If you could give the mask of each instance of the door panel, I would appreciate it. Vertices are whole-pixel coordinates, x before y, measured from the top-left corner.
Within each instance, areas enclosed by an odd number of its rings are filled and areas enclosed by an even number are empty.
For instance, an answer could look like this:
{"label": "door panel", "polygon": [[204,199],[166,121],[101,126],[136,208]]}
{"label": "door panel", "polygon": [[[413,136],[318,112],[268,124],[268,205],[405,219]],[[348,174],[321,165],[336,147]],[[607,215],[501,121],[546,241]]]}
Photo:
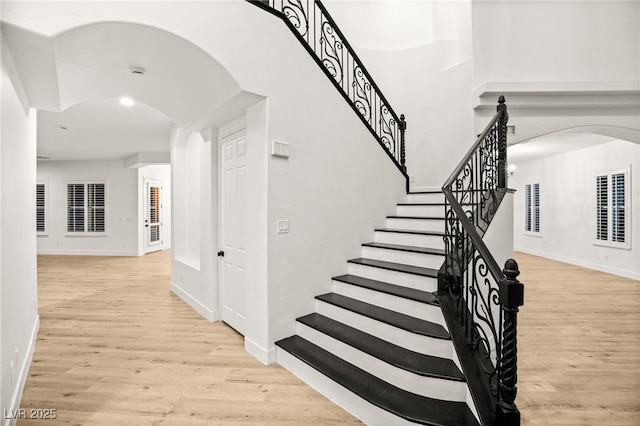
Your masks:
{"label": "door panel", "polygon": [[246,140],[242,137],[222,144],[222,185],[222,196],[221,245],[224,252],[221,269],[221,319],[243,335],[245,331],[246,317],[245,313],[246,301],[246,174],[247,170],[246,153]]}

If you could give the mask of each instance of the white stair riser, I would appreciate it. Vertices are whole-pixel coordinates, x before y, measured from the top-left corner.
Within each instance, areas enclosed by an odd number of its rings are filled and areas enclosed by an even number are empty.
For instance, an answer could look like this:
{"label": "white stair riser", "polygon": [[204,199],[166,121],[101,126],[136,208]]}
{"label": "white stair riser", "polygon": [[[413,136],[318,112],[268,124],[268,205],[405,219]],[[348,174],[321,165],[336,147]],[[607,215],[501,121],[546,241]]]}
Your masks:
{"label": "white stair riser", "polygon": [[386,223],[386,227],[390,229],[401,229],[421,231],[438,231],[443,232],[445,227],[444,224],[444,220],[438,219],[415,219],[393,218],[387,218]]}
{"label": "white stair riser", "polygon": [[440,192],[435,193],[413,194],[407,194],[407,203],[444,203],[445,198],[444,193]]}
{"label": "white stair riser", "polygon": [[328,377],[284,350],[278,347],[277,350],[277,362],[316,390],[335,403],[340,406],[363,422],[368,425],[375,426],[390,426],[415,425],[415,423],[410,422],[372,404],[355,394],[351,392]]}
{"label": "white stair riser", "polygon": [[316,299],[316,312],[330,318],[397,345],[416,352],[448,359],[452,359],[453,353],[452,342],[449,340],[439,339],[413,333],[370,318],[325,302]]}
{"label": "white stair riser", "polygon": [[445,217],[445,209],[443,205],[398,205],[397,210],[397,216],[433,217]]}
{"label": "white stair riser", "polygon": [[367,303],[417,318],[439,324],[446,328],[446,324],[440,307],[412,300],[349,284],[339,281],[333,281],[333,292]]}
{"label": "white stair riser", "polygon": [[332,353],[340,358],[377,377],[401,389],[420,395],[441,400],[465,402],[466,396],[466,382],[461,382],[418,375],[394,366],[355,348],[304,324],[298,323],[298,335]]}
{"label": "white stair riser", "polygon": [[436,235],[413,234],[392,232],[376,231],[374,234],[374,242],[393,244],[405,245],[430,248],[435,248],[444,249],[444,241],[442,236]]}
{"label": "white stair riser", "polygon": [[362,257],[370,259],[379,260],[415,266],[439,269],[444,261],[444,256],[431,254],[410,252],[405,251],[363,246],[362,251]]}
{"label": "white stair riser", "polygon": [[349,263],[348,266],[348,272],[349,274],[380,281],[430,292],[437,290],[437,280],[434,278],[394,271],[357,264]]}

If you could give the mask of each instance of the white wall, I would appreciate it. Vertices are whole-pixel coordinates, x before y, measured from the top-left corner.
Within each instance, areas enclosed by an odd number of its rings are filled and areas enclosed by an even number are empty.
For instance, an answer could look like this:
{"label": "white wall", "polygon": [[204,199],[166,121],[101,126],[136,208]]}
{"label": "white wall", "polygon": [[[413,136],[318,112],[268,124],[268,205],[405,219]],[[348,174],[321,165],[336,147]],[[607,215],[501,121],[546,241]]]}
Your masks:
{"label": "white wall", "polygon": [[171,143],[172,156],[171,170],[172,182],[172,267],[171,290],[181,297],[202,315],[210,321],[219,319],[217,280],[217,262],[213,250],[218,241],[214,231],[217,227],[217,217],[214,212],[213,201],[217,191],[212,177],[215,173],[214,158],[216,149],[212,149],[211,139],[205,140],[201,134],[174,128]]}
{"label": "white wall", "polygon": [[483,241],[494,257],[500,268],[503,269],[507,260],[513,258],[514,236],[514,193],[510,190],[504,197],[496,214],[492,220],[483,237]]}
{"label": "white wall", "polygon": [[[640,145],[622,141],[612,142],[516,165],[515,173],[508,184],[517,190],[514,208],[514,244],[516,250],[635,279],[640,279],[640,182],[638,177],[640,169]],[[630,181],[631,201],[630,211],[627,215],[631,229],[631,250],[593,245],[595,230],[595,172],[624,168],[630,165],[631,169]],[[540,183],[541,201],[541,236],[524,235],[524,185],[529,183]]]}
{"label": "white wall", "polygon": [[139,190],[138,197],[138,222],[140,225],[138,228],[138,254],[143,256],[145,248],[145,222],[146,195],[145,182],[147,179],[156,181],[160,183],[162,187],[161,196],[161,202],[162,208],[161,212],[162,228],[162,249],[171,249],[171,243],[172,233],[171,224],[172,220],[171,213],[171,202],[172,198],[171,189],[171,168],[170,164],[160,164],[156,165],[148,165],[138,169],[138,185]]}
{"label": "white wall", "polygon": [[640,27],[638,23],[640,12],[640,3],[636,1],[473,1],[473,38],[475,87],[484,82],[523,82],[546,81],[556,82],[587,81],[612,81],[637,80],[640,73]]}
{"label": "white wall", "polygon": [[[249,298],[245,348],[264,363],[274,362],[274,341],[295,333],[295,318],[313,311],[315,295],[331,291],[331,276],[346,272],[346,259],[359,256],[361,243],[372,240],[374,227],[384,225],[385,214],[393,214],[396,203],[404,199],[404,178],[369,132],[282,22],[247,2],[223,3],[229,15],[242,14],[242,22],[251,22],[250,26],[240,28],[230,24],[234,20],[220,19],[208,24],[234,39],[233,46],[209,35],[206,43],[215,42],[212,48],[213,56],[224,62],[243,88],[269,98],[248,109],[246,116],[250,187],[248,228],[252,239],[247,273]],[[174,187],[174,249],[176,258],[173,264],[172,289],[209,319],[217,319],[217,272],[209,274],[202,271],[202,252],[189,272],[188,241],[181,241],[188,229],[179,230],[190,213],[194,215],[191,220],[202,222],[202,207],[180,214],[180,209],[189,204],[187,192],[179,189],[187,177],[185,168],[193,169],[193,162],[187,161],[186,142],[203,144],[187,131],[177,130],[174,135],[172,156]],[[270,144],[273,139],[290,143],[292,156],[288,159],[270,157]],[[290,234],[276,234],[276,220],[289,219]],[[209,159],[211,167],[217,167],[217,161],[209,153],[200,157]],[[224,126],[220,126],[219,136],[224,137]],[[201,235],[210,235],[202,227]],[[210,185],[207,193],[215,195]],[[201,177],[200,184],[210,181]],[[212,12],[212,17],[224,15]]]}
{"label": "white wall", "polygon": [[[48,202],[47,233],[43,236],[38,236],[38,254],[97,255],[115,255],[134,256],[138,255],[138,177],[136,169],[125,168],[123,160],[113,161],[39,161],[37,169],[37,179],[48,186]],[[67,222],[66,209],[67,197],[66,186],[69,181],[102,180],[107,181],[107,233],[99,236],[85,236],[69,235],[66,231]]]}
{"label": "white wall", "polygon": [[[472,63],[469,59],[450,68],[443,68],[446,52],[449,47],[446,42],[436,42],[415,48],[395,51],[369,51],[360,49],[358,54],[366,65],[398,114],[405,114],[407,121],[406,139],[407,165],[407,172],[412,179],[411,186],[414,190],[441,187],[475,140],[471,102]],[[396,64],[395,68],[388,65]]]}
{"label": "white wall", "polygon": [[[473,64],[471,60],[471,1],[446,2],[438,1],[414,2],[378,2],[374,4],[362,2],[329,2],[327,8],[396,112],[405,115],[407,120],[406,145],[408,174],[412,177],[411,187],[415,190],[441,187],[469,147],[475,140],[472,105]],[[437,159],[438,166],[434,167],[433,159]]]}
{"label": "white wall", "polygon": [[476,115],[475,131],[479,133],[493,115],[498,95],[505,95],[511,118],[509,124],[516,126],[516,135],[509,138],[510,143],[521,142],[553,132],[583,126],[601,126],[611,136],[625,128],[635,129],[636,139],[640,129],[638,89],[640,91],[640,1],[591,1],[573,0],[569,1],[474,1],[472,6],[473,18],[473,104]]}
{"label": "white wall", "polygon": [[[37,293],[35,215],[36,153],[36,110],[30,110],[25,98],[10,55],[2,37],[1,119],[2,123],[0,154],[0,340],[0,413],[18,409],[35,345],[39,322],[37,311]],[[15,423],[3,417],[0,421],[4,426]]]}
{"label": "white wall", "polygon": [[428,1],[382,1],[374,2],[330,0],[324,2],[328,11],[350,43],[355,48],[360,48],[378,50],[396,50],[416,47],[432,42],[435,35],[435,30],[432,24],[435,20],[434,2]]}

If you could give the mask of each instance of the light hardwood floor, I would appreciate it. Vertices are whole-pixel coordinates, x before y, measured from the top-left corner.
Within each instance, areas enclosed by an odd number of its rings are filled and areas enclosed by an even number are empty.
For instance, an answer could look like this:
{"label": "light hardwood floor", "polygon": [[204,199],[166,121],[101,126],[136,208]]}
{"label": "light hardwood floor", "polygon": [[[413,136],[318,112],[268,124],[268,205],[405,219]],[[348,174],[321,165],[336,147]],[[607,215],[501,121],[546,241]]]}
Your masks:
{"label": "light hardwood floor", "polygon": [[265,366],[244,351],[242,337],[222,322],[210,323],[169,291],[170,273],[170,252],[158,252],[142,257],[99,257],[39,256],[38,261],[38,292],[41,323],[33,361],[27,381],[21,406],[25,409],[57,409],[57,419],[19,421],[18,425],[49,425],[60,424],[83,425],[216,425],[266,424],[277,425],[322,424],[360,424],[357,420],[278,365]]}
{"label": "light hardwood floor", "polygon": [[525,304],[521,309],[518,320],[518,402],[523,418],[523,425],[640,425],[640,282],[517,252],[516,257],[522,272],[519,278],[525,285]]}
{"label": "light hardwood floor", "polygon": [[[21,420],[18,425],[226,425],[254,424],[291,425],[359,424],[357,420],[277,365],[263,366],[243,350],[242,337],[222,323],[209,323],[169,291],[169,251],[136,258],[44,256],[38,258],[40,331],[22,402],[22,408],[57,409],[57,420]],[[525,304],[519,315],[519,404],[525,425],[640,425],[640,282],[519,253],[515,255],[522,272],[521,281],[525,283]]]}

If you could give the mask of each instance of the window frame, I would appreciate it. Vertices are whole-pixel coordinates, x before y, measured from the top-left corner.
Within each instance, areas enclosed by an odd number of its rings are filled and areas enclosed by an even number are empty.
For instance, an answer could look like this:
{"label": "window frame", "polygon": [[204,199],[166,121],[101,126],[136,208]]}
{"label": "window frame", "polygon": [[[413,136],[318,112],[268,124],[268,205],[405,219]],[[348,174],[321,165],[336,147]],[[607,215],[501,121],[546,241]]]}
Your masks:
{"label": "window frame", "polygon": [[[593,241],[593,245],[624,249],[631,249],[631,177],[631,165],[626,167],[607,170],[599,171],[594,174],[593,198],[594,202],[594,227],[592,235]],[[623,175],[623,213],[624,241],[613,241],[614,229],[614,211],[615,206],[614,197],[614,176],[619,176]],[[606,196],[607,205],[603,211],[599,198],[600,178],[605,176],[607,181]],[[602,218],[602,211],[606,212],[606,239],[599,239],[601,225],[600,219]],[[619,215],[615,215],[617,219]]]}
{"label": "window frame", "polygon": [[[99,180],[73,180],[65,181],[65,194],[66,198],[65,209],[66,210],[65,217],[66,221],[65,230],[65,236],[71,237],[76,236],[90,236],[97,237],[108,236],[108,183],[107,179]],[[82,230],[75,231],[69,229],[71,207],[78,210],[82,210]],[[72,185],[82,185],[83,190],[82,199],[82,205],[70,205],[69,188]],[[104,189],[102,196],[102,204],[96,207],[91,201],[91,194],[93,194],[95,199],[95,193],[90,190],[91,185],[102,185]],[[96,221],[96,216],[90,213],[102,210],[102,219],[103,225],[101,230],[90,230],[92,221]]]}
{"label": "window frame", "polygon": [[[48,204],[49,200],[49,188],[48,181],[36,181],[36,236],[48,236],[49,230],[49,208]],[[38,230],[38,218],[40,208],[43,213],[43,230]],[[38,193],[38,189],[39,185],[43,187],[43,200],[42,207],[39,206]]]}
{"label": "window frame", "polygon": [[[524,228],[523,233],[526,235],[538,237],[542,237],[541,214],[541,187],[540,182],[533,182],[524,184],[524,195],[525,199],[524,204]],[[537,188],[537,196],[534,197],[535,192],[534,188]],[[535,225],[537,222],[537,229],[535,229]],[[535,201],[537,201],[537,206],[535,202]]]}

